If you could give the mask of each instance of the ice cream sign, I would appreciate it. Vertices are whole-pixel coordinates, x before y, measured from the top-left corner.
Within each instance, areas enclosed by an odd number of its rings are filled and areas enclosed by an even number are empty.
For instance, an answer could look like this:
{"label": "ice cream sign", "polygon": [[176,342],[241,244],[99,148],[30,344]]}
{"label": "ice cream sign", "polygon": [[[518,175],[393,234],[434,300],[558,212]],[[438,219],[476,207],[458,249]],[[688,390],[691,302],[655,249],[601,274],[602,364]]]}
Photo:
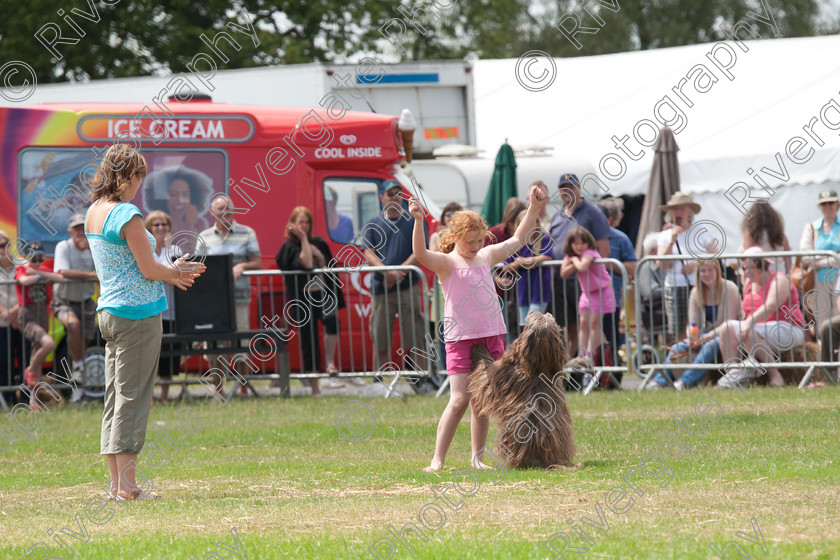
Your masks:
{"label": "ice cream sign", "polygon": [[245,142],[253,136],[254,126],[248,117],[238,116],[179,115],[173,118],[155,118],[120,115],[110,116],[97,115],[84,117],[79,121],[78,128],[79,136],[86,141],[93,142],[111,141],[116,138],[148,139],[157,144],[169,142],[190,143]]}
{"label": "ice cream sign", "polygon": [[366,158],[382,158],[382,147],[351,147],[335,147],[317,148],[314,152],[315,158],[322,159],[343,159]]}

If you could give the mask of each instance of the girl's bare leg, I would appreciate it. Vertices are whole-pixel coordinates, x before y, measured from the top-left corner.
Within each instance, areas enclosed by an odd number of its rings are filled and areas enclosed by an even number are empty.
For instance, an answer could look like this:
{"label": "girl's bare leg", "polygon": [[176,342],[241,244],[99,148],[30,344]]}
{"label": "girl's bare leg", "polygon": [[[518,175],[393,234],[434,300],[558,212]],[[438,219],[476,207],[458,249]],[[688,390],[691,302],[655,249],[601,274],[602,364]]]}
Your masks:
{"label": "girl's bare leg", "polygon": [[480,469],[490,469],[491,467],[487,466],[481,461],[477,459],[478,454],[485,448],[489,429],[489,416],[479,416],[476,412],[475,408],[471,407],[471,433],[472,455],[470,464]]}
{"label": "girl's bare leg", "polygon": [[[430,465],[424,468],[422,472],[438,472],[444,465],[446,455],[456,432],[459,423],[463,416],[470,402],[470,396],[468,390],[468,373],[449,375],[450,389],[450,399],[442,415],[438,425],[434,455]],[[486,442],[487,429],[484,429],[484,439]]]}

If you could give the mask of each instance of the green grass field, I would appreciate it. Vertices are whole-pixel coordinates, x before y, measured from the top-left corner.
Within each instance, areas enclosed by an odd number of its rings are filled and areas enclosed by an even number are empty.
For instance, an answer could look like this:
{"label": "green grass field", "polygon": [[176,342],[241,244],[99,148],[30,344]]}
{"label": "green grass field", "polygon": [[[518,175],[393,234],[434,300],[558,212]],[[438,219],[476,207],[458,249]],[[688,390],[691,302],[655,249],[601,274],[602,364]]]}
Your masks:
{"label": "green grass field", "polygon": [[[436,427],[446,399],[414,396],[399,400],[365,399],[377,416],[374,432],[364,441],[350,442],[340,436],[335,425],[336,413],[348,398],[235,400],[223,406],[207,400],[189,406],[203,424],[193,435],[174,437],[178,410],[188,405],[153,406],[146,446],[159,443],[158,457],[141,457],[140,465],[149,471],[162,501],[107,505],[94,497],[102,495],[108,476],[99,450],[100,405],[80,409],[64,406],[39,415],[34,441],[22,440],[0,457],[0,558],[51,557],[33,547],[37,542],[52,543],[51,558],[143,560],[205,558],[375,558],[367,549],[408,523],[420,524],[418,514],[427,503],[444,504],[432,494],[431,485],[450,485],[456,470],[469,468],[469,413],[461,425],[441,476],[419,473],[432,456]],[[400,544],[391,558],[456,559],[553,558],[541,543],[563,530],[582,554],[565,554],[566,558],[715,559],[708,545],[737,541],[755,559],[765,555],[749,521],[754,517],[770,557],[788,559],[840,559],[838,393],[833,389],[806,391],[788,388],[739,391],[716,390],[601,393],[569,396],[581,468],[569,471],[518,470],[484,473],[477,483],[459,473],[463,498],[451,487],[446,495],[459,510],[445,508],[446,524],[425,532],[428,541],[408,535],[413,554]],[[635,483],[645,495],[629,494],[616,508],[626,508],[632,495],[634,506],[621,516],[605,508],[607,490],[626,483],[624,479],[651,449],[665,453],[659,442],[676,424],[671,416],[688,414],[702,397],[716,399],[724,414],[695,440],[686,435],[685,455],[636,472]],[[588,528],[590,546],[568,525],[584,516],[598,523],[597,507],[602,509],[607,530]],[[64,549],[52,539],[64,529],[81,535],[63,535]],[[426,522],[440,525],[442,520],[427,507]],[[152,428],[162,421],[173,444]],[[387,559],[389,548],[380,542],[379,556]],[[735,536],[740,530],[759,543]],[[242,546],[234,544],[232,527]],[[731,549],[728,558],[741,558]]]}

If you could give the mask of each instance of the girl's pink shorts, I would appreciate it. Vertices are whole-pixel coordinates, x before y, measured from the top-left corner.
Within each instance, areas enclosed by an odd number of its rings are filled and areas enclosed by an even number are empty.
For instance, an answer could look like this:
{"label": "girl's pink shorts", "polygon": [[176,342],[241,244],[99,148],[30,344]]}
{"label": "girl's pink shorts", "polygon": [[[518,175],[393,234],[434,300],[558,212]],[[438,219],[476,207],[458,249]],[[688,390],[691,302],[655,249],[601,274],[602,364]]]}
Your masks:
{"label": "girl's pink shorts", "polygon": [[479,344],[485,344],[494,360],[501,359],[505,349],[503,335],[496,335],[487,337],[472,339],[463,339],[453,343],[445,343],[447,373],[451,375],[470,372],[472,363],[470,357],[470,352],[472,347]]}

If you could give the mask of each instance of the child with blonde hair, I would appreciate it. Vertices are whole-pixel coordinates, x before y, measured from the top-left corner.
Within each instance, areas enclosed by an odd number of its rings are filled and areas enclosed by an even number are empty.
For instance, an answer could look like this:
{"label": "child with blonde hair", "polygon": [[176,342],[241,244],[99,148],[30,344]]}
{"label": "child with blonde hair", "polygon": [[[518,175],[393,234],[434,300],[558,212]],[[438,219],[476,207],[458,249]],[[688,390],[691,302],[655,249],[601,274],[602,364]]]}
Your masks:
{"label": "child with blonde hair", "polygon": [[[482,218],[474,212],[466,210],[456,212],[443,236],[439,253],[430,252],[425,245],[422,226],[423,210],[415,200],[410,201],[409,210],[415,221],[413,233],[413,252],[420,263],[437,274],[445,299],[445,321],[455,322],[454,328],[445,328],[446,362],[450,385],[450,400],[439,421],[433,459],[423,472],[436,472],[443,468],[446,454],[471,398],[468,388],[468,377],[471,367],[470,351],[473,346],[484,344],[494,359],[500,359],[504,352],[504,335],[507,331],[490,271],[492,266],[512,255],[525,244],[528,234],[535,226],[537,218],[548,200],[537,186],[532,186],[529,192],[532,203],[513,236],[508,241],[483,247],[485,237],[489,228]],[[488,468],[481,460],[489,428],[489,417],[476,415],[474,407],[471,414],[472,463],[478,468]]]}

